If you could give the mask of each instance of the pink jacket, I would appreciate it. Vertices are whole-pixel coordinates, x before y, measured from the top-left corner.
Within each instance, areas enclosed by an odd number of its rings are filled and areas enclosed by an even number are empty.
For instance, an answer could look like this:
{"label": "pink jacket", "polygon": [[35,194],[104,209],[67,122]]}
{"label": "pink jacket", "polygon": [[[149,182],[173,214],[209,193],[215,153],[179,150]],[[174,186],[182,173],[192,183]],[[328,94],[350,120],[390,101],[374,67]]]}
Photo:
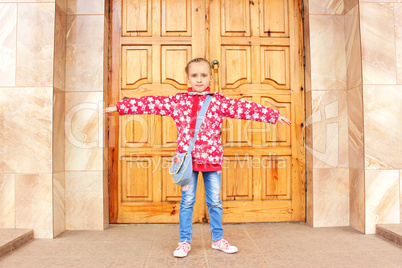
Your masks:
{"label": "pink jacket", "polygon": [[[215,91],[198,134],[192,153],[193,161],[199,164],[214,164],[222,165],[223,159],[223,152],[220,131],[224,117],[251,120],[276,124],[280,113],[276,110],[250,101],[233,99],[227,97]],[[189,128],[190,122],[191,107],[193,95],[188,93],[179,93],[175,95],[165,96],[147,96],[123,100],[117,103],[117,109],[120,115],[129,114],[153,114],[172,117],[177,127],[178,131],[177,141],[178,145],[176,151],[178,153],[183,153],[187,151],[190,140]],[[199,112],[206,97],[206,94],[200,96],[200,101],[198,111]]]}

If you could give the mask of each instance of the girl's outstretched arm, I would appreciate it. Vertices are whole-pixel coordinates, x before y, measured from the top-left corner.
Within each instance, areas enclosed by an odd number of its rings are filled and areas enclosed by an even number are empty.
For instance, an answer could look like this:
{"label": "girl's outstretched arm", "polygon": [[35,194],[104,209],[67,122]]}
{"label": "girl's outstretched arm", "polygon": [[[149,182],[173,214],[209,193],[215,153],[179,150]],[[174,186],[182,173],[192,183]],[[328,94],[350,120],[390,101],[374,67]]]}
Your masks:
{"label": "girl's outstretched arm", "polygon": [[154,114],[164,116],[172,116],[174,109],[175,100],[175,96],[171,95],[169,96],[146,96],[134,98],[127,98],[117,102],[116,106],[108,107],[103,110],[105,114],[106,113],[119,112],[120,115],[131,114]]}
{"label": "girl's outstretched arm", "polygon": [[247,120],[251,120],[268,123],[275,124],[279,122],[283,125],[285,123],[289,125],[292,123],[285,117],[281,116],[279,111],[263,105],[253,102],[245,100],[241,100],[229,98],[221,95],[221,99],[220,110],[222,116],[232,118],[242,119]]}

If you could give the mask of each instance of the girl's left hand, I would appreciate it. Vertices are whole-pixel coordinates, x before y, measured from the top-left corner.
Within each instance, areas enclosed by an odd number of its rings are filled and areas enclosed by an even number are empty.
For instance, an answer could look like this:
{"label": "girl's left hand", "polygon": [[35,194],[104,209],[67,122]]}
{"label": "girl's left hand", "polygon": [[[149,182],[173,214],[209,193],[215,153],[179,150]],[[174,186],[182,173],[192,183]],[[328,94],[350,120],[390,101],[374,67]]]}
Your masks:
{"label": "girl's left hand", "polygon": [[280,122],[283,126],[285,122],[287,124],[290,126],[291,125],[291,121],[285,117],[281,116],[279,116],[278,119],[277,123],[278,122]]}
{"label": "girl's left hand", "polygon": [[104,109],[103,108],[103,113],[110,113],[118,111],[117,110],[116,106],[111,106],[113,107],[108,107]]}

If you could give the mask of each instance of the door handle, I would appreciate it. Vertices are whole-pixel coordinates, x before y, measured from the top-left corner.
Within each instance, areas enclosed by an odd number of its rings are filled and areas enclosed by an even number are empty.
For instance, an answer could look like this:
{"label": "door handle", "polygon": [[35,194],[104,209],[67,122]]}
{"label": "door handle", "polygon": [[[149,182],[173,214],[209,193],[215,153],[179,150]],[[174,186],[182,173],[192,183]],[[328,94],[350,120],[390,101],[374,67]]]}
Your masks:
{"label": "door handle", "polygon": [[218,60],[213,60],[211,63],[211,68],[214,69],[215,69],[215,65],[218,65],[218,69],[220,65],[220,64]]}
{"label": "door handle", "polygon": [[219,92],[219,68],[220,64],[218,60],[213,60],[211,63],[211,67],[213,70],[213,81],[214,79],[213,91],[217,92],[218,90]]}

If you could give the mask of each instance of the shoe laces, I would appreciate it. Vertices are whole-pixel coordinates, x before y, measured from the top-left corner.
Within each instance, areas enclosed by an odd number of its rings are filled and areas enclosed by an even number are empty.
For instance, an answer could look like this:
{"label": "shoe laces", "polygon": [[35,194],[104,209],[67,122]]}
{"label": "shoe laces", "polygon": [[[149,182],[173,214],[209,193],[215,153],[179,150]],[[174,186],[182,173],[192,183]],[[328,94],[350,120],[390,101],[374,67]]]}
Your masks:
{"label": "shoe laces", "polygon": [[177,244],[179,245],[176,250],[184,249],[182,250],[186,252],[187,252],[190,245],[188,242],[181,242]]}
{"label": "shoe laces", "polygon": [[217,240],[217,245],[220,247],[222,247],[227,250],[227,249],[231,247],[232,245],[225,240],[226,239],[222,239],[218,241]]}

